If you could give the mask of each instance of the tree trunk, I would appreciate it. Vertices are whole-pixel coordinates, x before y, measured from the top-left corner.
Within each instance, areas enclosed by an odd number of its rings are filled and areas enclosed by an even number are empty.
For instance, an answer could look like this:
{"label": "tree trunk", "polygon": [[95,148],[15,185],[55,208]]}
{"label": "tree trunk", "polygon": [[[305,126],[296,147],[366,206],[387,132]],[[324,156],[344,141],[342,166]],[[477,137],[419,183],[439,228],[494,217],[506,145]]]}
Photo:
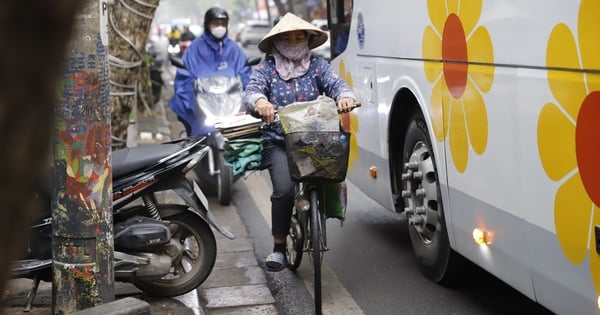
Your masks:
{"label": "tree trunk", "polygon": [[110,6],[109,15],[109,40],[111,92],[111,119],[113,140],[112,145],[113,149],[123,148],[126,144],[128,127],[132,110],[137,107],[144,111],[145,92],[147,87],[148,65],[145,55],[145,45],[148,39],[150,28],[155,12],[160,0],[117,0]]}
{"label": "tree trunk", "polygon": [[2,177],[0,184],[0,266],[0,295],[4,292],[7,283],[11,261],[24,253],[29,226],[40,207],[33,197],[45,181],[49,171],[50,154],[49,150],[53,133],[53,112],[60,92],[58,83],[62,71],[65,52],[74,23],[74,17],[79,9],[80,0],[31,1],[26,3],[15,0],[1,0],[0,5],[0,50],[2,54],[0,61],[0,130],[0,141],[3,149],[0,158],[0,173]]}
{"label": "tree trunk", "polygon": [[274,0],[274,2],[278,10],[280,16],[282,16],[288,11],[281,1],[282,0]]}

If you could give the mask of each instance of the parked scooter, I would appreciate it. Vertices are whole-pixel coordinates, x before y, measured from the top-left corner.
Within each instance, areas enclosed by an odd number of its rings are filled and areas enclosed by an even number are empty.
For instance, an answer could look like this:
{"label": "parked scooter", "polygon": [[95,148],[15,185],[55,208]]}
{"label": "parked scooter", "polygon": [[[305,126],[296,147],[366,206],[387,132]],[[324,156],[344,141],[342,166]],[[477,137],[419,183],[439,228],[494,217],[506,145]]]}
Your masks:
{"label": "parked scooter", "polygon": [[[199,78],[195,80],[194,87],[197,111],[204,114],[206,125],[213,126],[219,122],[225,117],[229,117],[244,111],[242,100],[242,95],[243,87],[240,77],[213,76],[215,77]],[[232,167],[226,164],[223,156],[225,139],[218,133],[215,137],[216,142],[212,143],[214,150],[214,159],[217,171],[215,172],[210,172],[211,169],[205,164],[197,168],[197,173],[199,178],[217,188],[217,194],[220,204],[226,205],[230,203],[232,197],[231,192],[234,179]],[[181,58],[170,56],[171,64],[178,68],[187,69]],[[246,64],[249,66],[257,65],[262,58],[258,57],[249,59]]]}
{"label": "parked scooter", "polygon": [[[194,169],[200,161],[207,160],[209,165],[214,166],[213,153],[207,137],[181,139],[161,144],[148,145],[114,151],[112,155],[113,187],[114,261],[115,280],[132,283],[147,294],[160,297],[174,297],[188,292],[200,286],[213,269],[217,252],[212,228],[230,240],[235,236],[217,223],[209,210],[207,199],[195,181],[185,175]],[[48,206],[31,229],[31,235],[24,259],[14,262],[12,269],[12,278],[29,278],[35,281],[28,299],[26,309],[30,309],[40,280],[51,281],[52,267],[52,221],[49,196],[45,194],[44,201]],[[159,203],[156,194],[173,189],[186,205]]]}

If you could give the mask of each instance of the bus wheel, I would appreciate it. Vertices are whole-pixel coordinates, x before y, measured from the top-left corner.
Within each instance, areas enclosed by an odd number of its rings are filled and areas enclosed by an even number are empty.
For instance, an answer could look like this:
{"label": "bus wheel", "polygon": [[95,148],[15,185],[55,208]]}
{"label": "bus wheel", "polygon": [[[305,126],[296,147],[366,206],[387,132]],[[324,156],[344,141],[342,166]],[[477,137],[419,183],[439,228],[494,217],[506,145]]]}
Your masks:
{"label": "bus wheel", "polygon": [[421,115],[415,115],[409,123],[403,148],[403,154],[402,195],[404,199],[405,210],[408,220],[409,234],[414,252],[421,270],[430,280],[441,283],[450,281],[454,272],[453,268],[456,254],[450,247],[447,230],[444,219],[443,208],[437,173],[431,143],[425,122]]}

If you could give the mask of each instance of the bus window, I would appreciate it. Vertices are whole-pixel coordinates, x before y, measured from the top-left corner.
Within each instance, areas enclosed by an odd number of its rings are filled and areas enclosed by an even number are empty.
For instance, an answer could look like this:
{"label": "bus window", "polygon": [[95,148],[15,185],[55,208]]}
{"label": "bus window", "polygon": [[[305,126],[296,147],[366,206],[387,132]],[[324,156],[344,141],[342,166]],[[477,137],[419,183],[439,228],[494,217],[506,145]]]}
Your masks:
{"label": "bus window", "polygon": [[352,7],[353,5],[352,0],[328,0],[328,19],[330,27],[330,35],[332,54],[330,55],[334,58],[343,52],[346,48],[348,41],[349,32],[352,13]]}

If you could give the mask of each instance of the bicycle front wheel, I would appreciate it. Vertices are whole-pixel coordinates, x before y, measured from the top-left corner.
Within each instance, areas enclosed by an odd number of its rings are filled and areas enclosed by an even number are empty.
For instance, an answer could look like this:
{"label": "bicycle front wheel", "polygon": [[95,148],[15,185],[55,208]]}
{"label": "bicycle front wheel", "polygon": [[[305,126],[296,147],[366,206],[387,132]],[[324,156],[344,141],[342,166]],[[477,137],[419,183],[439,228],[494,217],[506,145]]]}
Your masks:
{"label": "bicycle front wheel", "polygon": [[303,218],[299,218],[297,214],[293,214],[291,218],[290,229],[288,235],[286,239],[286,256],[287,260],[288,268],[293,271],[297,270],[300,265],[302,258],[303,253],[304,237],[304,232],[302,229],[302,225],[299,221]]}
{"label": "bicycle front wheel", "polygon": [[321,271],[321,246],[320,237],[321,227],[320,216],[318,208],[318,194],[316,189],[311,189],[310,198],[310,213],[311,211],[310,221],[311,254],[312,258],[314,281],[314,291],[315,313],[318,315],[322,314]]}

